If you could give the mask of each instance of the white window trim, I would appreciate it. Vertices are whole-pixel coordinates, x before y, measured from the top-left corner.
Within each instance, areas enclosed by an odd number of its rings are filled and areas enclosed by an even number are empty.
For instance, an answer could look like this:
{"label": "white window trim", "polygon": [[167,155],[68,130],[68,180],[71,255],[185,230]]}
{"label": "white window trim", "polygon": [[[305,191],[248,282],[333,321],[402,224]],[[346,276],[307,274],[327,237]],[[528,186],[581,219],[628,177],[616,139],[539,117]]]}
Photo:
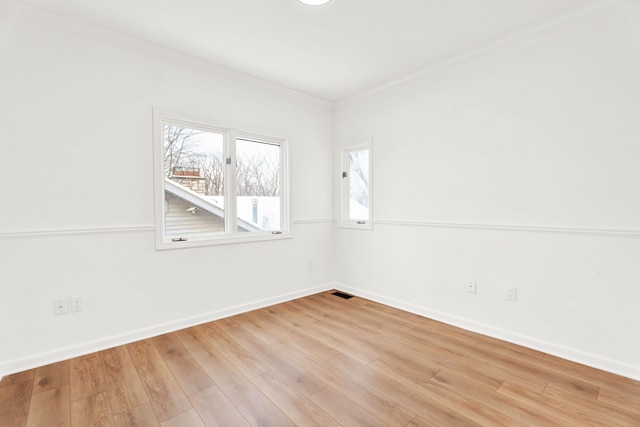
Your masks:
{"label": "white window trim", "polygon": [[[365,230],[373,230],[373,146],[372,139],[370,137],[344,143],[339,145],[340,167],[339,174],[341,194],[338,227]],[[343,177],[343,172],[349,170],[349,152],[354,151],[359,151],[361,150],[368,150],[369,154],[368,158],[369,162],[369,218],[365,220],[353,220],[349,218],[350,197],[349,193],[348,180]]]}
{"label": "white window trim", "polygon": [[[156,250],[161,250],[254,242],[280,240],[293,238],[291,230],[291,207],[288,154],[288,140],[284,138],[271,136],[212,125],[203,120],[197,120],[181,115],[170,113],[154,108],[153,113],[154,188],[156,244]],[[163,142],[164,136],[163,126],[167,122],[223,134],[224,138],[224,158],[232,158],[231,164],[225,165],[225,207],[234,214],[224,216],[229,218],[225,223],[225,233],[204,233],[197,235],[189,236],[186,241],[175,241],[175,236],[169,237],[165,235],[165,198]],[[235,151],[236,138],[256,139],[261,141],[274,143],[280,145],[280,156],[282,176],[281,180],[280,199],[281,230],[277,234],[267,231],[263,232],[241,233],[236,231],[237,220],[236,209],[236,172],[229,173],[235,168],[235,154],[231,156]]]}

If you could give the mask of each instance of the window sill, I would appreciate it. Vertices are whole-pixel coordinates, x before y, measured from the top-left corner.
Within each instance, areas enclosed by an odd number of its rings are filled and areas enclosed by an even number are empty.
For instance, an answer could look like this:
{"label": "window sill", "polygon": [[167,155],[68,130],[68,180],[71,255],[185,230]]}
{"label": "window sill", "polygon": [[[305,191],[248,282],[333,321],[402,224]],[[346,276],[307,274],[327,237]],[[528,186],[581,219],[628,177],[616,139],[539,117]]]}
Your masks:
{"label": "window sill", "polygon": [[186,241],[174,242],[167,238],[156,242],[156,250],[158,251],[197,247],[216,246],[248,243],[272,241],[284,240],[293,238],[293,234],[289,233],[275,234],[261,234],[257,235],[236,237],[230,237],[226,235],[218,237],[210,237],[206,238],[200,237],[193,237]]}
{"label": "window sill", "polygon": [[369,220],[364,223],[365,224],[360,224],[356,222],[349,221],[341,222],[338,223],[338,228],[352,229],[367,230],[372,230],[373,228],[373,222]]}

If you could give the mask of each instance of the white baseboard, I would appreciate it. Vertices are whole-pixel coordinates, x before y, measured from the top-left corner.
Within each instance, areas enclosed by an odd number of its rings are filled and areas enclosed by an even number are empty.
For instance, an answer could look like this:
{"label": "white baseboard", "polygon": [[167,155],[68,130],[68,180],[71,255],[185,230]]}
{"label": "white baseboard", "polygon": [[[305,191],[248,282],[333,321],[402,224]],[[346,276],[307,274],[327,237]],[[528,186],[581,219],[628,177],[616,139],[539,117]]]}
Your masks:
{"label": "white baseboard", "polygon": [[206,313],[191,317],[146,328],[116,336],[107,337],[63,348],[56,349],[26,358],[0,363],[0,379],[4,376],[43,366],[65,360],[93,353],[99,351],[145,339],[208,322],[258,309],[299,298],[333,289],[336,285],[335,283],[328,283],[318,286],[284,294]]}
{"label": "white baseboard", "polygon": [[562,346],[487,325],[468,319],[451,315],[413,304],[369,292],[339,283],[335,283],[333,287],[342,291],[383,304],[467,330],[498,339],[539,351],[571,361],[636,380],[640,380],[640,367],[629,365],[595,355],[586,353]]}
{"label": "white baseboard", "polygon": [[640,368],[543,341],[479,323],[468,319],[450,315],[413,304],[365,291],[339,283],[327,283],[322,285],[247,303],[131,332],[122,335],[104,338],[50,351],[19,360],[0,363],[0,380],[4,376],[118,346],[242,313],[333,289],[337,289],[364,298],[471,331],[533,349],[568,360],[640,381]]}

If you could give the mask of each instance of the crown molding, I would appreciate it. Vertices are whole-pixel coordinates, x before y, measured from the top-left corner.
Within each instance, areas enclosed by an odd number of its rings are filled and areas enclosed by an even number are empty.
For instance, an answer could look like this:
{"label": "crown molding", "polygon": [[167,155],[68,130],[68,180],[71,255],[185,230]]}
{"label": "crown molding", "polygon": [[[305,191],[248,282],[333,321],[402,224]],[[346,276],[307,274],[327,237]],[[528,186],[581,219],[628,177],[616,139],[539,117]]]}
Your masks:
{"label": "crown molding", "polygon": [[459,64],[487,54],[505,49],[523,41],[538,37],[582,23],[635,3],[639,4],[640,0],[600,0],[595,3],[591,3],[585,6],[581,6],[521,30],[516,31],[494,40],[454,54],[441,59],[401,78],[389,82],[336,101],[334,105],[334,110],[386,90],[420,78],[438,70]]}
{"label": "crown molding", "polygon": [[333,102],[294,89],[209,61],[197,56],[139,38],[129,34],[112,30],[90,22],[84,21],[75,17],[54,12],[40,6],[36,6],[17,0],[0,0],[0,20],[5,26],[4,19],[28,22],[66,33],[74,35],[157,59],[173,62],[194,69],[255,85],[261,86],[266,89],[275,90],[303,101],[329,108],[333,107]]}

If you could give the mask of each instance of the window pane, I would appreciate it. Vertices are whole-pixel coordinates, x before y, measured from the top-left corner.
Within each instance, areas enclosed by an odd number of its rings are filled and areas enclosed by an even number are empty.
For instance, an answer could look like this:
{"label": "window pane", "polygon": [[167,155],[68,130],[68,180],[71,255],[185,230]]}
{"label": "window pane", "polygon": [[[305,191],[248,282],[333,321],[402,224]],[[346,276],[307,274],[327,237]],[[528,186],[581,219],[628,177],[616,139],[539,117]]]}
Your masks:
{"label": "window pane", "polygon": [[281,207],[280,192],[281,166],[280,145],[261,141],[238,138],[236,142],[237,184],[237,224],[239,232],[281,231]]}
{"label": "window pane", "polygon": [[349,219],[354,220],[369,220],[369,150],[363,150],[359,151],[349,151]]}
{"label": "window pane", "polygon": [[171,124],[165,124],[163,130],[165,209],[165,236],[187,236],[196,234],[224,232],[224,134],[198,130]]}

